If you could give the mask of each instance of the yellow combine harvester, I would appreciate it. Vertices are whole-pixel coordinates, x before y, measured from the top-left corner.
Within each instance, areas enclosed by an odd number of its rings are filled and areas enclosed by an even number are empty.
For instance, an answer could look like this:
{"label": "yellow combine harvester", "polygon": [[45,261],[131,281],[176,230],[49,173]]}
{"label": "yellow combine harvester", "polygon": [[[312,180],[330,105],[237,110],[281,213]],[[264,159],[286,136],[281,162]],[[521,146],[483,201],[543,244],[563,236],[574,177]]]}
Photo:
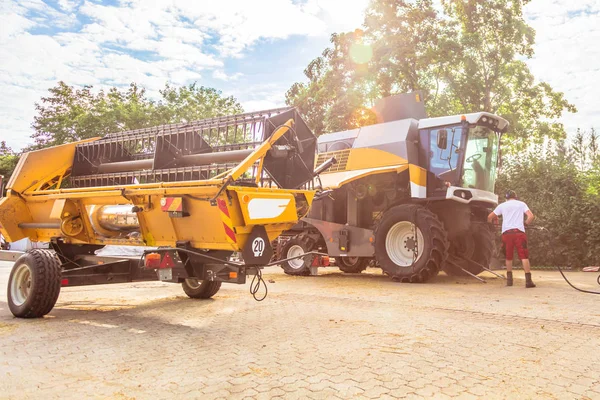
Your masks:
{"label": "yellow combine harvester", "polygon": [[[379,123],[356,129],[322,135],[318,138],[318,164],[334,157],[338,162],[318,177],[326,194],[316,199],[308,216],[280,238],[278,256],[284,259],[313,250],[323,251],[336,259],[337,266],[344,272],[359,273],[370,263],[374,263],[393,279],[405,282],[425,282],[442,270],[451,275],[476,275],[489,267],[494,247],[494,238],[486,223],[486,216],[499,202],[494,192],[500,135],[508,129],[508,122],[499,116],[483,112],[426,119],[422,98],[418,93],[383,98],[374,108]],[[281,261],[286,274],[307,275],[314,271],[316,263],[309,257]]]}
{"label": "yellow combine harvester", "polygon": [[[317,140],[294,109],[277,109],[262,112],[215,118],[183,124],[168,125],[119,133],[23,154],[7,187],[7,197],[0,200],[0,232],[10,243],[26,237],[34,241],[49,242],[52,250],[34,250],[24,255],[15,263],[9,279],[8,301],[11,312],[17,317],[39,317],[51,312],[62,286],[115,283],[158,279],[182,284],[187,295],[194,298],[209,298],[218,291],[222,282],[245,283],[246,275],[260,275],[259,267],[269,263],[272,256],[271,242],[283,231],[289,229],[308,213],[315,191],[299,189],[312,179]],[[106,245],[159,247],[144,252],[143,259],[127,257],[102,257],[95,253]],[[242,252],[244,264],[229,261],[232,252]]]}

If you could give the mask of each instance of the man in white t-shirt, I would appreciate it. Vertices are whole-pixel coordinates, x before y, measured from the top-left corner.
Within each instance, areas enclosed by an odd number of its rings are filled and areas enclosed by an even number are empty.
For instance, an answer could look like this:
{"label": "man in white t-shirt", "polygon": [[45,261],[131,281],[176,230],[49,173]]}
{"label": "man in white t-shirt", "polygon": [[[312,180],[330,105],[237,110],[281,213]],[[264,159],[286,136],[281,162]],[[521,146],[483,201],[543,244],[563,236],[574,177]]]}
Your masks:
{"label": "man in white t-shirt", "polygon": [[[507,201],[498,205],[494,211],[488,215],[488,222],[493,223],[497,223],[498,217],[502,216],[502,240],[505,248],[506,258],[507,280],[507,286],[513,286],[512,264],[514,250],[516,247],[518,255],[522,262],[525,273],[527,288],[532,288],[536,286],[531,279],[531,275],[529,259],[529,254],[527,246],[527,236],[525,232],[525,225],[529,225],[535,218],[533,214],[525,203],[518,200],[515,191],[509,190],[506,194]],[[524,216],[528,217],[524,223]]]}

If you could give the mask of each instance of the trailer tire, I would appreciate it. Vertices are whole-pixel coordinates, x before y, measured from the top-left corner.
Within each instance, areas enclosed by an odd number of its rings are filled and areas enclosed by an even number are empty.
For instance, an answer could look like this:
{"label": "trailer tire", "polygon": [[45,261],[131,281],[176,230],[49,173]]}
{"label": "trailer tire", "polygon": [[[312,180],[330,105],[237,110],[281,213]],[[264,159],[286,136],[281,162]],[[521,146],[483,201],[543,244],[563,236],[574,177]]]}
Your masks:
{"label": "trailer tire", "polygon": [[[311,247],[307,240],[298,236],[296,236],[291,239],[282,247],[281,256],[284,259],[297,255],[309,252]],[[308,276],[310,273],[310,266],[308,262],[309,257],[300,258],[300,259],[285,261],[280,264],[286,274],[296,276]]]}
{"label": "trailer tire", "polygon": [[[447,257],[448,251],[448,245],[447,234],[442,223],[434,213],[423,206],[412,204],[403,204],[392,207],[384,213],[380,222],[375,230],[375,250],[376,260],[385,273],[394,280],[410,283],[420,283],[425,282],[438,274]],[[415,263],[407,257],[414,253],[414,242],[418,243],[417,259]],[[417,237],[415,242],[414,234],[413,227],[416,227]]]}
{"label": "trailer tire", "polygon": [[365,257],[335,257],[336,264],[341,271],[345,273],[360,273],[368,268],[368,264],[369,266],[370,259]]}
{"label": "trailer tire", "polygon": [[183,281],[181,286],[188,297],[196,299],[206,299],[210,298],[216,294],[219,290],[221,286],[221,282],[217,281],[199,281],[196,279],[191,278]]}
{"label": "trailer tire", "polygon": [[9,277],[7,292],[9,309],[15,317],[24,318],[39,318],[49,313],[53,308],[60,294],[61,282],[61,264],[59,258],[52,250],[34,249],[20,256],[14,264]]}
{"label": "trailer tire", "polygon": [[[495,239],[494,234],[485,224],[475,224],[465,240],[470,240],[469,247],[473,250],[463,255],[484,266],[489,267],[495,252]],[[466,261],[457,254],[459,257],[453,257],[452,253],[457,251],[451,247],[450,255],[452,261],[471,273],[477,275],[485,270],[480,266]],[[443,268],[444,272],[450,276],[470,276],[468,274],[453,264],[446,262]]]}

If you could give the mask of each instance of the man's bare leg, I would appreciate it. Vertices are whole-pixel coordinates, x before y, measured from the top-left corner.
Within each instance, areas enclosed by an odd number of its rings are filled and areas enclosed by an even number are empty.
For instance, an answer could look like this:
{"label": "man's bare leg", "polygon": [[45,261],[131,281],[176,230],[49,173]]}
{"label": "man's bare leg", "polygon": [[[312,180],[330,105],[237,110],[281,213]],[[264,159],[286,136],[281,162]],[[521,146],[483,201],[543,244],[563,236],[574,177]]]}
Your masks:
{"label": "man's bare leg", "polygon": [[531,276],[530,263],[528,259],[522,259],[523,268],[525,272],[526,284],[526,288],[532,288],[537,286],[533,283]]}
{"label": "man's bare leg", "polygon": [[528,259],[521,259],[523,267],[525,273],[530,273],[530,263]]}
{"label": "man's bare leg", "polygon": [[513,278],[512,271],[513,261],[511,260],[506,259],[507,279],[506,286],[513,286]]}

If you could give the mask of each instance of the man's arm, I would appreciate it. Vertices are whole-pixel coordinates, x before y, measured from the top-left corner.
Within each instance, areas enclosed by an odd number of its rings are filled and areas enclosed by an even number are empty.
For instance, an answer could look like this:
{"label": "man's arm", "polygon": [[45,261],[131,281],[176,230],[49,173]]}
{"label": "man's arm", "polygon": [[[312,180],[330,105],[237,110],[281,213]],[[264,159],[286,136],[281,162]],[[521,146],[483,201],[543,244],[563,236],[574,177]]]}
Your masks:
{"label": "man's arm", "polygon": [[497,215],[493,212],[492,212],[488,215],[487,222],[493,224],[498,224],[499,220]]}
{"label": "man's arm", "polygon": [[528,209],[525,213],[527,217],[526,222],[525,220],[525,225],[530,225],[533,221],[535,218],[534,214],[529,210]]}

